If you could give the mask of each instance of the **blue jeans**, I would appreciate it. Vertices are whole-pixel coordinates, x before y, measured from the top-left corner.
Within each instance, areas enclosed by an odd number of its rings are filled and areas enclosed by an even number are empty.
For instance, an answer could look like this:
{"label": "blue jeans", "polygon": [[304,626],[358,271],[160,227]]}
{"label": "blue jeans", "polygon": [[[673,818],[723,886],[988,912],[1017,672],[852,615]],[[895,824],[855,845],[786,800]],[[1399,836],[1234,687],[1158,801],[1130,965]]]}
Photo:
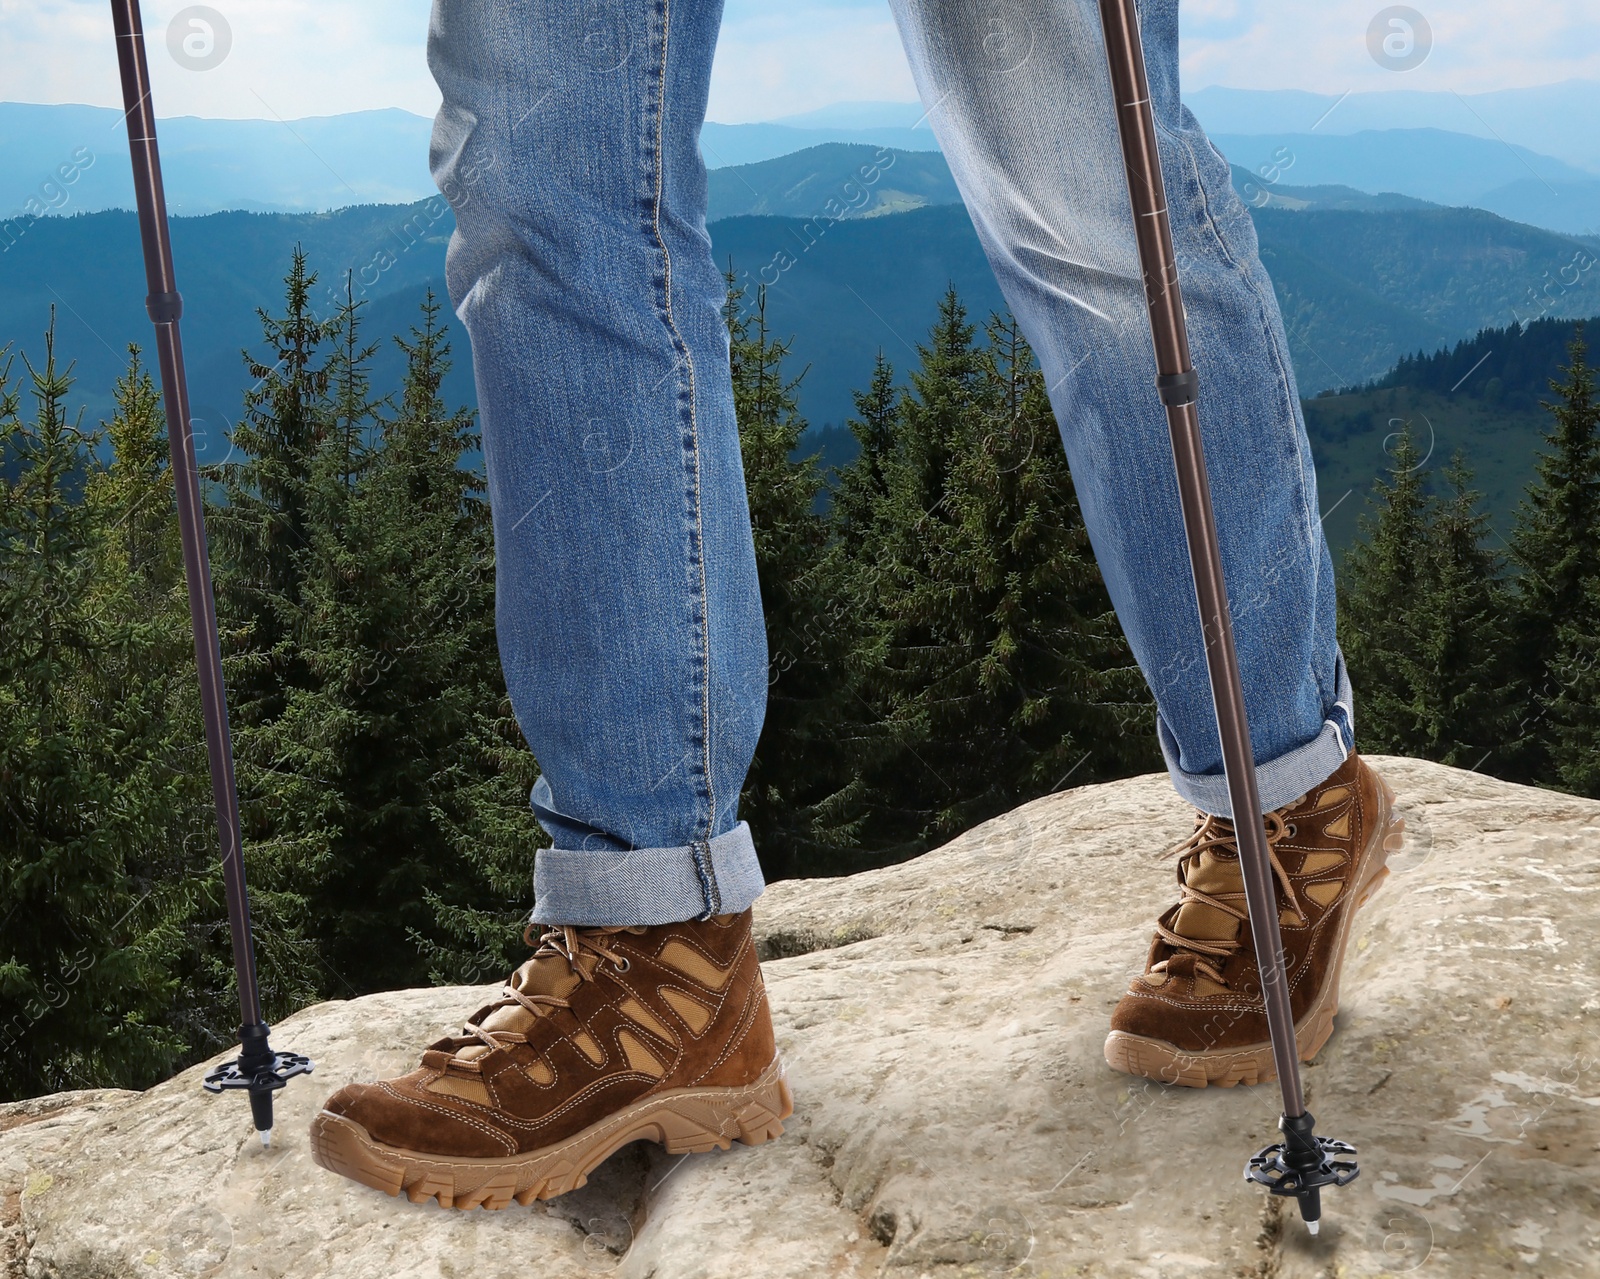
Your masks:
{"label": "blue jeans", "polygon": [[[428,59],[443,95],[430,150],[433,175],[458,218],[447,256],[447,290],[471,340],[496,541],[498,637],[506,681],[522,729],[543,770],[531,803],[554,845],[535,856],[535,920],[579,924],[652,924],[745,909],[765,886],[737,801],[766,710],[767,653],[731,389],[723,283],[705,226],[707,179],[699,148],[721,0],[434,0]],[[1153,358],[1096,0],[889,0],[923,101],[1001,289],[1041,362],[1097,559],[1122,625],[1157,702],[1159,742],[1178,793],[1206,812],[1230,813],[1164,412],[1155,392]],[[1145,0],[1141,23],[1200,396],[1199,408],[1264,810],[1289,803],[1336,769],[1353,747],[1352,694],[1336,640],[1333,572],[1318,513],[1313,467],[1279,309],[1228,166],[1178,99],[1176,0]]]}

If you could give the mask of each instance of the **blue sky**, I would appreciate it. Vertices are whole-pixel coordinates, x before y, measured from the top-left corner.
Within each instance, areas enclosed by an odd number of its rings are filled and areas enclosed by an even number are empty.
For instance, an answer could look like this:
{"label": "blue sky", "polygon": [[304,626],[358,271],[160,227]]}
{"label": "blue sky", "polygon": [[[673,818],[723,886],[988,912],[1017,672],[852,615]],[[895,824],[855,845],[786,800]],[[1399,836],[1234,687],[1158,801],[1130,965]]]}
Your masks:
{"label": "blue sky", "polygon": [[[1186,91],[1216,84],[1244,88],[1298,88],[1334,93],[1401,88],[1474,92],[1582,78],[1600,80],[1600,11],[1592,0],[1540,0],[1533,10],[1494,0],[1414,1],[1433,27],[1433,49],[1421,65],[1401,73],[1379,66],[1367,52],[1366,31],[1382,0],[1182,0],[1183,74]],[[232,29],[232,49],[218,68],[187,71],[165,55],[164,31],[185,0],[151,0],[143,7],[152,42],[158,114],[274,118],[393,106],[431,115],[438,97],[423,58],[428,0],[219,0],[213,5]],[[769,119],[847,100],[911,100],[916,96],[885,0],[727,0],[713,79],[710,118],[728,123]],[[116,75],[105,0],[0,0],[0,97],[15,101],[118,104]],[[1016,0],[973,0],[1005,6]]]}

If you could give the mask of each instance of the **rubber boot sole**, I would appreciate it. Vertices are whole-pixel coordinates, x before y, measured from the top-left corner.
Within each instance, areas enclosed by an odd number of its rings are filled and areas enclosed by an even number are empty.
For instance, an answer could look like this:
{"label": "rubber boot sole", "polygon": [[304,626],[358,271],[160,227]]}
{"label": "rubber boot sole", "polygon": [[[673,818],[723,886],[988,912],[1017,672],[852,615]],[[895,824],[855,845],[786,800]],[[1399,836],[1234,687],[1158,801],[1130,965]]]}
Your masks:
{"label": "rubber boot sole", "polygon": [[464,1158],[433,1155],[397,1148],[374,1140],[360,1123],[322,1109],[310,1126],[312,1157],[321,1167],[395,1197],[404,1192],[413,1203],[435,1198],[442,1207],[504,1209],[514,1201],[523,1205],[562,1194],[586,1184],[588,1174],[624,1145],[640,1139],[656,1141],[672,1154],[728,1149],[734,1140],[755,1146],[783,1134],[783,1121],[793,1114],[793,1100],[778,1056],[756,1081],[744,1087],[681,1088],[655,1093],[593,1124],[563,1142],[516,1156]]}
{"label": "rubber boot sole", "polygon": [[[1162,1082],[1191,1087],[1251,1085],[1278,1078],[1270,1040],[1237,1048],[1187,1052],[1166,1041],[1113,1030],[1104,1044],[1105,1061],[1116,1070]],[[1316,999],[1296,1023],[1295,1030],[1299,1060],[1310,1061],[1333,1033],[1333,1019],[1338,1010],[1339,986],[1348,934],[1357,911],[1369,901],[1389,875],[1388,856],[1403,847],[1404,817],[1396,811],[1394,790],[1379,777],[1384,811],[1362,860],[1363,875],[1353,906],[1342,914],[1335,943],[1332,971]]]}

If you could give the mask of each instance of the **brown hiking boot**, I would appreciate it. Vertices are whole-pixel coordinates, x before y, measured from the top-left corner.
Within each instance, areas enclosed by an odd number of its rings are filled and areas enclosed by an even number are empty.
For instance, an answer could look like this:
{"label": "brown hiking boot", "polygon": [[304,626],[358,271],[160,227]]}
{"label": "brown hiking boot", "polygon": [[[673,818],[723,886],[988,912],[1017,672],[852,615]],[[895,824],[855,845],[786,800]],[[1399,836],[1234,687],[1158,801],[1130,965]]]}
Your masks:
{"label": "brown hiking boot", "polygon": [[393,1195],[404,1190],[413,1203],[435,1197],[442,1206],[501,1208],[561,1194],[584,1184],[589,1173],[622,1145],[642,1138],[659,1142],[671,1153],[726,1149],[734,1139],[754,1146],[780,1134],[794,1107],[776,1047],[748,911],[703,920],[647,927],[551,927],[532,956],[511,975],[500,998],[474,1012],[460,1033],[430,1043],[417,1068],[399,1078],[345,1086],[333,1094],[311,1124],[312,1157],[325,1168]]}
{"label": "brown hiking boot", "polygon": [[[1277,1077],[1231,821],[1197,813],[1195,834],[1168,853],[1179,853],[1180,900],[1159,918],[1143,975],[1135,978],[1114,1011],[1104,1053],[1112,1068],[1164,1082],[1191,1086],[1253,1084]],[[1337,771],[1295,802],[1268,813],[1264,819],[1276,883],[1287,979],[1300,1060],[1310,1060],[1332,1033],[1342,960],[1353,916],[1388,874],[1386,859],[1402,842],[1403,818],[1395,813],[1393,790],[1353,751]]]}

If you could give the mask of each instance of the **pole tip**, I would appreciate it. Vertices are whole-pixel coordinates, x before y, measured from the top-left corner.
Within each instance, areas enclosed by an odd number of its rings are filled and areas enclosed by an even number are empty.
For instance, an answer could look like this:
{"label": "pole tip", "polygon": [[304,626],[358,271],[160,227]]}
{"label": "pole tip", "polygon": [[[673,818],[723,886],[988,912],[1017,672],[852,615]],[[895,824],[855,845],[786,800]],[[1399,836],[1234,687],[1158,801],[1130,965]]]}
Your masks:
{"label": "pole tip", "polygon": [[260,1130],[259,1134],[261,1142],[264,1148],[270,1148],[271,1140],[270,1142],[272,1129],[269,1128]]}
{"label": "pole tip", "polygon": [[1320,1220],[1312,1220],[1306,1222],[1307,1229],[1312,1236],[1316,1236],[1319,1232],[1320,1226]]}

